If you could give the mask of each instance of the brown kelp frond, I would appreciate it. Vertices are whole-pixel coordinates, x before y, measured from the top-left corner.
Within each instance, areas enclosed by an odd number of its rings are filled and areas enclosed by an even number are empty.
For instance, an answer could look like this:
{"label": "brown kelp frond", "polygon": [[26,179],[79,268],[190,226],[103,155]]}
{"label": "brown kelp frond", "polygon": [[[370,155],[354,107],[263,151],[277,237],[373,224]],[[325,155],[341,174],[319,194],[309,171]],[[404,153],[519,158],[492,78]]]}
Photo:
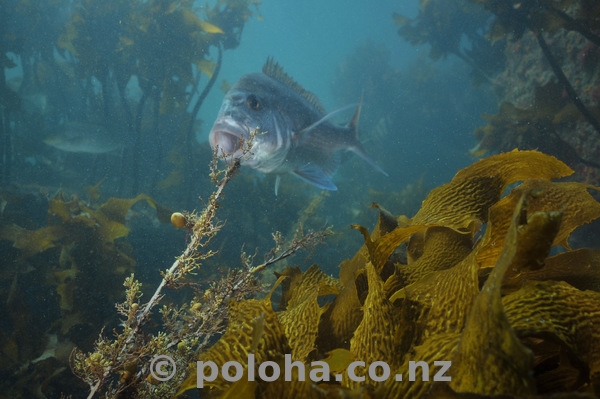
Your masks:
{"label": "brown kelp frond", "polygon": [[[600,379],[600,334],[596,327],[600,321],[600,310],[598,306],[600,299],[600,292],[587,290],[582,291],[562,281],[526,281],[521,289],[503,298],[503,304],[508,318],[516,334],[520,337],[526,337],[533,340],[558,342],[566,347],[566,353],[584,363],[588,370],[578,363],[574,366],[585,379],[590,379],[597,390]],[[561,369],[556,369],[551,371],[555,378],[561,378]],[[575,380],[570,384],[576,384]]]}
{"label": "brown kelp frond", "polygon": [[[369,290],[363,305],[363,318],[354,332],[354,336],[350,343],[350,352],[353,358],[364,360],[368,365],[385,358],[392,369],[398,369],[405,354],[400,350],[402,329],[407,329],[407,325],[402,325],[391,302],[386,297],[383,287],[383,282],[371,263],[367,263],[366,271]],[[362,385],[344,373],[343,385],[354,389]],[[367,370],[363,368],[355,374],[362,376],[367,375]],[[368,375],[365,382],[370,383],[374,382]]]}
{"label": "brown kelp frond", "polygon": [[458,172],[451,182],[433,190],[423,203],[422,207],[412,220],[412,224],[421,224],[440,225],[454,229],[460,232],[470,231],[474,224],[487,222],[489,208],[499,200],[502,193],[507,186],[517,181],[536,178],[543,179],[553,179],[567,176],[573,173],[571,169],[555,158],[536,151],[514,151],[493,156],[482,160]]}
{"label": "brown kelp frond", "polygon": [[[15,247],[21,250],[21,258],[28,258],[53,247],[62,246],[66,236],[71,236],[74,231],[80,230],[80,234],[85,235],[82,230],[90,230],[86,233],[99,238],[99,242],[105,245],[113,244],[116,239],[128,236],[129,230],[125,225],[125,218],[131,207],[139,201],[144,200],[157,211],[157,218],[163,223],[168,223],[171,211],[145,194],[141,194],[134,198],[128,199],[111,197],[103,204],[98,207],[89,205],[75,196],[67,200],[61,193],[48,200],[49,204],[47,213],[47,217],[49,226],[35,230],[29,231],[17,225],[0,225],[0,237],[13,242]],[[65,239],[71,242],[74,237]]]}
{"label": "brown kelp frond", "polygon": [[[532,365],[532,355],[517,338],[504,312],[501,299],[501,286],[504,275],[518,254],[518,244],[522,236],[518,230],[526,222],[525,228],[531,227],[530,219],[522,220],[522,213],[526,206],[529,193],[524,193],[514,208],[502,251],[498,257],[494,268],[471,307],[456,353],[453,357],[452,371],[453,379],[451,386],[455,391],[492,395],[499,393],[509,393],[519,395],[526,395],[536,392],[531,371]],[[542,216],[543,223],[554,224],[556,218]],[[539,225],[534,224],[532,229],[540,229]],[[500,374],[504,378],[497,378]]]}
{"label": "brown kelp frond", "polygon": [[[238,303],[231,301],[229,310],[230,319],[227,331],[215,345],[199,356],[199,361],[213,361],[220,369],[226,361],[235,361],[244,366],[244,374],[247,375],[248,354],[255,354],[257,362],[263,362],[268,360],[281,361],[284,353],[291,353],[283,328],[280,324],[275,313],[272,309],[269,296],[262,300],[249,299]],[[195,388],[197,380],[195,367],[195,363],[191,368],[189,376],[181,385],[178,395],[189,389]],[[214,393],[214,391],[221,392],[232,384],[220,377],[206,385],[207,391]]]}
{"label": "brown kelp frond", "polygon": [[[563,214],[563,221],[557,226],[558,230],[552,238],[552,245],[560,245],[570,250],[568,238],[573,230],[582,225],[600,217],[600,204],[590,195],[589,190],[599,190],[592,186],[575,182],[563,183],[535,180],[529,180],[513,190],[510,194],[497,203],[491,208],[488,228],[482,242],[482,247],[477,256],[482,268],[492,267],[494,259],[498,256],[502,242],[508,228],[506,216],[514,207],[520,195],[529,190],[532,195],[528,205],[529,212],[544,212],[560,210]],[[540,255],[539,263],[546,258],[547,253]],[[522,263],[526,258],[520,257]],[[529,257],[533,260],[531,253]],[[529,266],[534,269],[538,267]]]}
{"label": "brown kelp frond", "polygon": [[58,305],[62,318],[56,323],[62,334],[71,334],[78,326],[103,322],[93,309],[100,303],[108,307],[116,301],[117,292],[112,290],[105,291],[102,297],[87,293],[94,290],[98,285],[107,285],[115,279],[121,280],[133,272],[135,265],[131,247],[121,239],[127,237],[130,231],[126,224],[126,217],[132,207],[140,201],[144,201],[156,210],[157,218],[162,222],[167,222],[170,211],[147,195],[141,194],[134,198],[109,198],[105,203],[98,205],[91,205],[77,197],[66,198],[64,194],[60,193],[47,199],[46,226],[36,229],[26,229],[16,224],[0,223],[0,239],[10,241],[18,253],[16,257],[26,264],[41,259],[47,267],[37,271],[40,285],[48,287],[59,299]]}

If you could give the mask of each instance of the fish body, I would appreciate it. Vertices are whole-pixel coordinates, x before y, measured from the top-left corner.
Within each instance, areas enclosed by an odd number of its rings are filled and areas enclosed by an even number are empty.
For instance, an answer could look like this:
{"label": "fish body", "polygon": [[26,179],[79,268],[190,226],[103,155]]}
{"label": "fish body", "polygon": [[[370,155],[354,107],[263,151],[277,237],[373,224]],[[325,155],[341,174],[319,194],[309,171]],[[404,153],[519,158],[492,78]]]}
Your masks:
{"label": "fish body", "polygon": [[122,148],[123,146],[118,137],[103,126],[85,122],[74,121],[65,123],[58,128],[55,133],[45,138],[44,142],[48,145],[60,150],[67,152],[76,153],[101,154],[112,152]]}
{"label": "fish body", "polygon": [[227,92],[218,115],[209,136],[211,147],[221,153],[229,154],[226,160],[231,160],[242,156],[242,143],[250,137],[251,132],[257,129],[257,133],[254,138],[251,152],[241,159],[242,164],[266,173],[284,174],[291,173],[320,188],[330,190],[337,190],[335,185],[330,178],[338,169],[340,161],[339,152],[343,150],[351,150],[360,156],[380,172],[386,174],[367,155],[358,139],[357,128],[360,107],[360,103],[351,122],[346,126],[340,126],[330,122],[330,117],[339,111],[327,114],[315,95],[305,90],[284,72],[279,65],[268,59],[261,73],[253,73],[245,75]]}

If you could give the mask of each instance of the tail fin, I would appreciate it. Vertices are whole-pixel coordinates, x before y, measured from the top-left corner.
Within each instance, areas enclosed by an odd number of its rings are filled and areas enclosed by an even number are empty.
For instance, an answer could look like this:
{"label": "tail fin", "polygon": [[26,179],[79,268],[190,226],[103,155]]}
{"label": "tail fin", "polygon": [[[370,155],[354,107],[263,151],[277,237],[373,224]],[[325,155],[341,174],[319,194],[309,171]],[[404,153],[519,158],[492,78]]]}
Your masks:
{"label": "tail fin", "polygon": [[389,176],[386,172],[375,163],[369,156],[364,149],[359,139],[358,132],[358,124],[364,95],[361,95],[360,101],[354,114],[351,120],[347,126],[353,133],[355,139],[353,145],[349,149],[359,156],[369,164],[375,169],[384,175]]}

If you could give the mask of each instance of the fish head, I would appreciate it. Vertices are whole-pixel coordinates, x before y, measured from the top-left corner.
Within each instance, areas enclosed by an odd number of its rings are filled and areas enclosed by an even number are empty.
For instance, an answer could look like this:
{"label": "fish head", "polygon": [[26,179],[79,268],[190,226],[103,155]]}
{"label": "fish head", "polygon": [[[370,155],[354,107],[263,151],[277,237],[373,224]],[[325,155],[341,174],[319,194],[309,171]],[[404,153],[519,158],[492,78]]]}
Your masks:
{"label": "fish head", "polygon": [[[209,135],[209,141],[212,148],[217,151],[219,155],[225,155],[224,159],[228,162],[242,158],[241,163],[266,173],[278,169],[284,161],[290,147],[290,135],[289,124],[278,108],[278,101],[282,100],[270,79],[262,74],[250,74],[244,76],[227,92],[216,120]],[[254,134],[252,149],[244,156],[244,144]]]}

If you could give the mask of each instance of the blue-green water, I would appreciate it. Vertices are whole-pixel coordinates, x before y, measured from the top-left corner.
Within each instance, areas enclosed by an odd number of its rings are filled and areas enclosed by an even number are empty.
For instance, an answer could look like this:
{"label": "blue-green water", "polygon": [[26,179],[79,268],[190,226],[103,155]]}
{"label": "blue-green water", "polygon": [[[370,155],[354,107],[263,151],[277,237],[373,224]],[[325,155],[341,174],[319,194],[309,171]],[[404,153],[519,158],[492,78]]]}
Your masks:
{"label": "blue-green water", "polygon": [[[227,186],[217,218],[227,222],[210,245],[220,253],[207,261],[197,277],[201,283],[218,279],[225,269],[240,267],[240,250],[258,254],[257,261],[272,247],[271,232],[280,231],[290,239],[302,221],[306,230],[332,224],[336,233],[307,260],[303,254],[275,267],[299,265],[304,271],[314,261],[326,272],[337,276],[339,262],[352,256],[363,243],[362,235],[348,227],[353,223],[373,227],[378,213],[369,207],[374,200],[395,214],[413,215],[430,189],[450,180],[457,170],[474,162],[467,151],[477,144],[472,130],[483,124],[481,113],[495,113],[497,105],[488,85],[472,86],[471,69],[452,55],[434,62],[428,57],[429,45],[413,46],[398,36],[392,13],[417,16],[419,1],[269,1],[246,7],[252,13],[241,17],[236,9],[213,20],[202,6],[191,8],[199,20],[207,20],[225,33],[203,33],[188,19],[175,19],[186,4],[161,2],[77,1],[35,2],[3,1],[0,10],[3,67],[2,102],[2,164],[0,258],[0,300],[7,305],[0,313],[0,341],[6,363],[0,374],[0,390],[29,397],[38,386],[52,398],[62,391],[81,397],[87,386],[78,383],[66,367],[69,349],[76,346],[89,351],[102,326],[118,326],[113,304],[123,300],[122,280],[134,270],[149,297],[161,278],[158,270],[165,270],[186,246],[186,232],[158,222],[154,209],[140,201],[123,218],[96,213],[111,198],[132,198],[144,193],[173,211],[200,209],[215,188],[208,177],[211,152],[206,140],[227,86],[246,73],[258,72],[270,55],[302,86],[315,94],[329,111],[364,100],[359,128],[361,141],[371,156],[390,176],[381,176],[353,154],[342,154],[342,164],[333,179],[339,190],[326,193],[291,176],[283,176],[277,197],[274,192],[275,177],[244,168]],[[201,60],[217,63],[217,47],[225,35],[239,45],[225,45],[220,72],[196,116],[189,113],[210,79],[193,65]],[[28,387],[21,381],[37,377],[51,382]],[[122,226],[131,230],[113,239],[105,238]],[[353,111],[344,112],[335,121],[347,124]],[[50,146],[49,136],[61,136],[65,141]],[[62,214],[52,203],[68,204]],[[40,360],[48,347],[54,354]],[[244,1],[221,2],[243,6]],[[164,8],[146,8],[155,2]],[[236,34],[226,30],[236,24]],[[99,233],[101,226],[112,233]],[[49,369],[60,370],[53,377]]]}

